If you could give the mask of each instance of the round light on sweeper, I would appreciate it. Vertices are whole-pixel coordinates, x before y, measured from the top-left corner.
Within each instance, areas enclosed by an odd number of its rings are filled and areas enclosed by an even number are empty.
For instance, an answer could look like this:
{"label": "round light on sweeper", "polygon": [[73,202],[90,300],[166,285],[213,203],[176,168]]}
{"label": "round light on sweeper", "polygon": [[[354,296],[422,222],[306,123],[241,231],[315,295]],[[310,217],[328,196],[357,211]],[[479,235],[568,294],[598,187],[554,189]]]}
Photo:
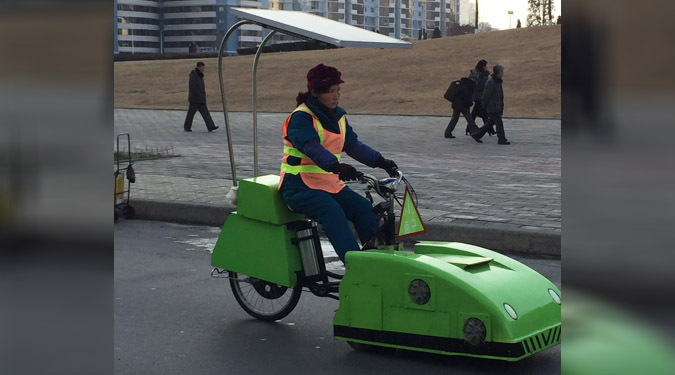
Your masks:
{"label": "round light on sweeper", "polygon": [[559,295],[552,289],[549,288],[548,291],[549,294],[554,301],[555,302],[558,304],[561,304],[561,300]]}
{"label": "round light on sweeper", "polygon": [[506,311],[511,318],[515,320],[519,319],[518,318],[516,311],[514,310],[512,306],[511,307],[508,303],[504,303],[504,307]]}

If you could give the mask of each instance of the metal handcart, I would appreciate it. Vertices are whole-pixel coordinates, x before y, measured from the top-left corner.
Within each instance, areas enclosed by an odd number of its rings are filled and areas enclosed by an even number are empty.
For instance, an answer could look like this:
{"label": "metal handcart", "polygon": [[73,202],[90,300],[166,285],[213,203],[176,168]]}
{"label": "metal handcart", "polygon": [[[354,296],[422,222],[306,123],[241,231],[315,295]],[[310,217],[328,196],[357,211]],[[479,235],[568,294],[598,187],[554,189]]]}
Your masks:
{"label": "metal handcart", "polygon": [[[130,220],[134,216],[135,212],[134,208],[129,204],[131,183],[135,183],[135,174],[133,167],[131,148],[130,137],[130,133],[122,133],[117,135],[116,140],[115,166],[114,177],[114,219],[116,223],[120,216]],[[127,153],[125,160],[122,156],[124,150],[120,150],[120,138],[126,137],[127,143]]]}

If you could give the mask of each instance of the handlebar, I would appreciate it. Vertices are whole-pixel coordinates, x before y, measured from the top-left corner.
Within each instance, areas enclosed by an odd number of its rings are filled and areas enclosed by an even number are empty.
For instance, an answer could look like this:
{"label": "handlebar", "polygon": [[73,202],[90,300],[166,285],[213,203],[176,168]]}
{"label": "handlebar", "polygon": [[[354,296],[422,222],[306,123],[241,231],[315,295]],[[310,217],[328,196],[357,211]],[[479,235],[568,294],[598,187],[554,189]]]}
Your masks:
{"label": "handlebar", "polygon": [[368,185],[368,189],[373,189],[382,198],[395,200],[399,205],[403,204],[399,201],[399,197],[396,194],[397,189],[402,182],[406,185],[412,197],[414,204],[417,204],[417,195],[414,188],[412,186],[407,180],[401,171],[397,170],[397,178],[389,177],[378,180],[376,177],[370,174],[364,173],[359,180],[345,181],[345,183],[353,183],[357,182]]}
{"label": "handlebar", "polygon": [[403,173],[399,170],[397,170],[397,177],[393,178],[391,177],[379,180],[370,174],[364,174],[360,181],[362,183],[366,183],[373,188],[381,195],[380,186],[384,186],[386,185],[388,189],[395,192],[397,190],[398,186],[404,178]]}

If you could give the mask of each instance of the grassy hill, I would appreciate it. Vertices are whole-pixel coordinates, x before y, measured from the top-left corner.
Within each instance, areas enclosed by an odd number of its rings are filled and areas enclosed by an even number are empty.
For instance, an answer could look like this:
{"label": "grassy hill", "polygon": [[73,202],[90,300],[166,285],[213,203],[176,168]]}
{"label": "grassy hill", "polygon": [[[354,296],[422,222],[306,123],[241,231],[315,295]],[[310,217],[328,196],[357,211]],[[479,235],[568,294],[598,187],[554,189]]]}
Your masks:
{"label": "grassy hill", "polygon": [[[480,58],[487,59],[490,68],[495,64],[504,65],[505,116],[560,118],[561,112],[560,90],[561,86],[561,26],[550,26],[509,30],[420,41],[415,41],[410,50],[392,50],[353,48],[262,54],[258,66],[258,110],[288,112],[294,108],[297,92],[305,90],[305,76],[308,69],[321,62],[338,67],[342,71],[344,81],[340,105],[350,113],[448,115],[452,110],[442,96],[450,81],[466,76]],[[114,66],[114,107],[134,108],[187,109],[187,78],[197,59],[116,62]],[[224,57],[223,63],[228,109],[234,111],[250,111],[252,107],[251,73],[253,56]],[[222,111],[217,73],[217,58],[204,59],[206,66],[205,77],[209,109]]]}

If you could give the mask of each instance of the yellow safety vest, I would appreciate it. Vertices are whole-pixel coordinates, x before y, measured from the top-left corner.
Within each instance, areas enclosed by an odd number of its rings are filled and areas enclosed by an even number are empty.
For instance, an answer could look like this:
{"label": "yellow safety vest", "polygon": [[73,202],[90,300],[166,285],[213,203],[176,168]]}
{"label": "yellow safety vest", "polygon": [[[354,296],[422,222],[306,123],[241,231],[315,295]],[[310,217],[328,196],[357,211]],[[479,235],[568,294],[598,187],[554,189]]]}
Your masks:
{"label": "yellow safety vest", "polygon": [[[338,123],[340,127],[340,134],[336,134],[325,130],[321,123],[314,113],[303,103],[299,106],[288,116],[283,125],[283,135],[284,153],[282,158],[279,187],[281,187],[285,173],[299,175],[307,186],[313,189],[323,190],[333,194],[338,192],[344,188],[344,182],[340,180],[337,174],[323,170],[311,159],[293,146],[287,139],[288,127],[293,113],[300,111],[310,114],[312,117],[313,125],[319,137],[320,144],[335,156],[339,162],[341,158],[341,153],[344,146],[346,133],[346,118],[344,115],[339,119]],[[301,161],[300,165],[290,165],[286,162],[289,156],[297,157]]]}

